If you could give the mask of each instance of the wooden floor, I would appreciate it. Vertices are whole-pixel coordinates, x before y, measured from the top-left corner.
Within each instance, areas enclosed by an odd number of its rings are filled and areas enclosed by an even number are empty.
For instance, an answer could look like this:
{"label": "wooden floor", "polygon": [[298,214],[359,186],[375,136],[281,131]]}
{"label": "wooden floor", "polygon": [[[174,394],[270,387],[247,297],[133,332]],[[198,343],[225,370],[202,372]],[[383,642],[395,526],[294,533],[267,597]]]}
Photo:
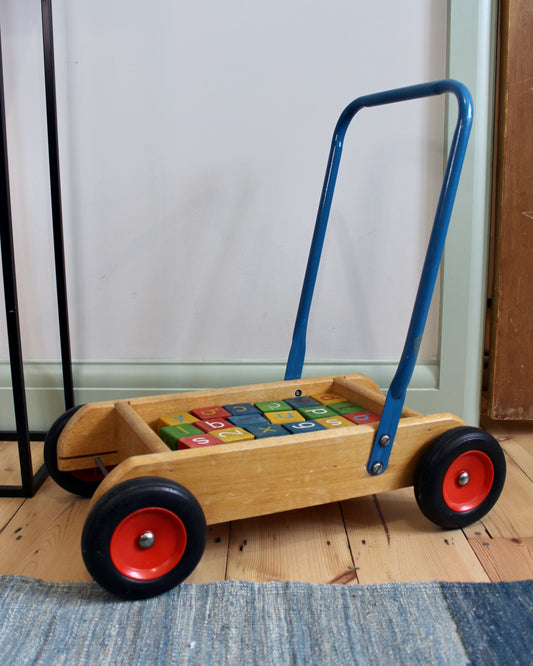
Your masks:
{"label": "wooden floor", "polygon": [[[508,468],[506,485],[498,504],[484,520],[464,530],[444,531],[427,521],[418,510],[411,488],[320,507],[214,526],[209,531],[206,553],[188,581],[205,582],[227,579],[243,579],[253,581],[275,581],[298,580],[319,583],[369,583],[442,580],[457,581],[507,581],[533,578],[533,424],[484,421],[484,425],[501,443],[507,455]],[[0,574],[19,574],[51,581],[90,581],[80,555],[80,537],[89,502],[66,493],[48,479],[33,499],[0,499]],[[0,483],[18,483],[16,449],[13,443],[0,443]],[[40,444],[35,444],[35,464],[42,461]]]}

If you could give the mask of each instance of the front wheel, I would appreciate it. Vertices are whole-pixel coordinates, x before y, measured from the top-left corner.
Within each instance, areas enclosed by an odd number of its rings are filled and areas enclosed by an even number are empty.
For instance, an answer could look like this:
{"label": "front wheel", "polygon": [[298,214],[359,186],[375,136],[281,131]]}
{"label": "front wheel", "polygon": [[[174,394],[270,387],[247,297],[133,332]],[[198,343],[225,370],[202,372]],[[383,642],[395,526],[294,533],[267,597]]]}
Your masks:
{"label": "front wheel", "polygon": [[414,489],[416,500],[422,512],[429,520],[446,529],[462,528],[479,520],[490,511],[500,496],[505,481],[506,465],[504,453],[495,438],[483,430],[467,426],[460,426],[443,433],[431,444],[422,459],[416,472]]}
{"label": "front wheel", "polygon": [[199,562],[205,549],[207,530],[204,514],[196,498],[184,487],[170,480],[156,477],[144,477],[123,482],[113,487],[101,497],[88,514],[82,534],[82,554],[87,569],[96,582],[115,595],[127,599],[139,599],[154,596],[169,590],[187,578]]}

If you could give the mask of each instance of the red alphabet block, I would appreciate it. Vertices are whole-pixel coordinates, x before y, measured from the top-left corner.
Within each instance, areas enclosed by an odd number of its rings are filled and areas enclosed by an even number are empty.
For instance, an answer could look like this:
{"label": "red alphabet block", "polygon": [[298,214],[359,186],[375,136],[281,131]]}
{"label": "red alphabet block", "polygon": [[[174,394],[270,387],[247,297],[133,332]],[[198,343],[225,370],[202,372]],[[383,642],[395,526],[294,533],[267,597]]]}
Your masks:
{"label": "red alphabet block", "polygon": [[190,436],[182,438],[178,440],[178,450],[199,448],[221,444],[221,440],[208,433],[203,434]]}
{"label": "red alphabet block", "polygon": [[233,428],[232,423],[224,419],[221,418],[217,419],[213,419],[201,421],[196,421],[193,425],[201,430],[206,433],[217,430],[224,429]]}
{"label": "red alphabet block", "polygon": [[199,419],[197,420],[204,420],[224,418],[231,416],[230,412],[219,406],[213,406],[209,407],[198,408],[191,410],[191,413]]}
{"label": "red alphabet block", "polygon": [[380,420],[380,416],[371,412],[361,412],[350,414],[344,414],[343,416],[347,419],[358,425],[370,423],[379,422]]}

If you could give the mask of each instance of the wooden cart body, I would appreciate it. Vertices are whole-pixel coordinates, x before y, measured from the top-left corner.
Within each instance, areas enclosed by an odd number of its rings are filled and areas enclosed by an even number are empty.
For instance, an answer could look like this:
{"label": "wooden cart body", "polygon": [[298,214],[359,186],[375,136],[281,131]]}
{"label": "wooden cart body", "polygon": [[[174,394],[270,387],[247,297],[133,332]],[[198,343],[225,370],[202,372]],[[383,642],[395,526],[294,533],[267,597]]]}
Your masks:
{"label": "wooden cart body", "polygon": [[374,476],[368,472],[367,465],[377,424],[356,425],[311,433],[224,444],[198,449],[171,451],[155,432],[159,416],[207,406],[244,402],[252,403],[332,391],[378,414],[383,410],[384,396],[372,380],[360,373],[342,376],[306,379],[110,402],[91,403],[80,408],[68,422],[58,441],[58,468],[65,472],[94,467],[96,456],[107,466],[116,466],[100,484],[92,500],[93,504],[114,485],[133,478],[156,476],[176,481],[190,490],[200,502],[208,524],[212,524],[347,499],[413,485],[416,466],[425,447],[440,434],[465,422],[449,413],[424,416],[408,408],[403,409],[394,447],[386,474]]}

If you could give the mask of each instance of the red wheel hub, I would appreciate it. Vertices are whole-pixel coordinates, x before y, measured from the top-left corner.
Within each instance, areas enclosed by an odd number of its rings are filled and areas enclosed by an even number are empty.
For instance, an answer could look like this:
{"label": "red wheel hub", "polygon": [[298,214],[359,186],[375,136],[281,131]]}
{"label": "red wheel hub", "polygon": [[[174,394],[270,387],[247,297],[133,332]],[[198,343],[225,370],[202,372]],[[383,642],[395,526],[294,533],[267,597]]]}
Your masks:
{"label": "red wheel hub", "polygon": [[447,506],[454,511],[465,512],[476,508],[485,500],[491,489],[494,479],[494,467],[490,457],[481,451],[473,450],[464,453],[456,458],[451,464],[445,474],[442,487],[443,498]]}
{"label": "red wheel hub", "polygon": [[157,507],[150,507],[135,511],[122,520],[113,532],[110,544],[110,555],[113,563],[117,570],[125,576],[135,580],[151,580],[161,577],[173,569],[181,559],[185,550],[187,539],[186,529],[180,518],[169,510]]}

